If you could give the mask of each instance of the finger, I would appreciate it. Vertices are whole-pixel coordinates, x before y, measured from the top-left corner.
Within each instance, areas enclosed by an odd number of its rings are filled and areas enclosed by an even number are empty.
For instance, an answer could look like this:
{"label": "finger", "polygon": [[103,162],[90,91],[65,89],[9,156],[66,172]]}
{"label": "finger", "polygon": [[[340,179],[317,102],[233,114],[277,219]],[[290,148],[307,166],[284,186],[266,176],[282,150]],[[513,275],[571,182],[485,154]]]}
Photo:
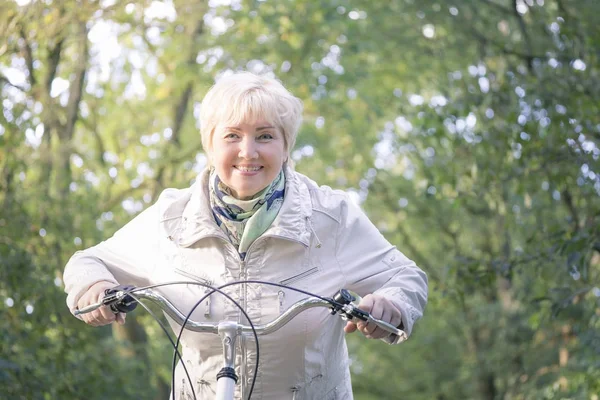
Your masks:
{"label": "finger", "polygon": [[111,323],[116,320],[116,315],[109,311],[108,313],[104,310],[102,310],[103,306],[101,309],[94,310],[91,314],[91,326],[103,326]]}
{"label": "finger", "polygon": [[366,336],[368,336],[372,335],[375,330],[377,329],[377,325],[371,322],[361,322],[360,327],[361,332]]}
{"label": "finger", "polygon": [[78,301],[77,304],[77,309],[81,309],[80,310],[86,307],[92,303],[89,301],[89,297],[86,292]]}
{"label": "finger", "polygon": [[117,323],[121,325],[125,324],[126,318],[126,314],[124,313],[118,313],[116,319]]}
{"label": "finger", "polygon": [[[100,306],[97,310],[101,314],[97,316],[99,322],[104,325],[116,321],[116,315],[112,311],[109,306]],[[95,301],[96,303],[100,303],[104,300],[106,290],[104,289],[102,285],[99,285],[97,291],[97,297]]]}
{"label": "finger", "polygon": [[94,312],[89,313],[86,321],[89,325],[96,327],[96,326],[100,326],[100,322],[98,317],[96,311],[92,311]]}
{"label": "finger", "polygon": [[95,319],[92,313],[86,313],[81,316],[81,319],[87,324],[92,325],[90,326],[95,326]]}
{"label": "finger", "polygon": [[[367,312],[373,316],[374,311],[378,313],[377,315],[381,315],[381,306],[378,306],[379,300],[376,296],[370,294],[363,297],[357,308]],[[358,329],[366,336],[371,334],[375,329],[376,325],[362,321],[358,323]]]}
{"label": "finger", "polygon": [[[385,302],[381,299],[373,299],[373,302],[370,313],[373,318],[378,319],[382,319],[385,309]],[[369,335],[371,336],[375,335],[377,330],[381,330],[378,326],[371,322],[365,325],[362,331],[365,335]]]}
{"label": "finger", "polygon": [[370,313],[375,301],[374,297],[372,295],[368,295],[361,299],[361,300],[358,306],[358,308],[362,310]]}
{"label": "finger", "polygon": [[115,321],[116,320],[116,316],[108,306],[103,306],[98,309],[100,315],[97,317],[101,320],[106,321],[105,323],[111,323]]}
{"label": "finger", "polygon": [[[374,296],[374,302],[370,315],[375,319],[387,321],[389,312],[388,310],[389,308],[387,303],[385,299]],[[368,323],[364,324],[362,331],[367,338],[371,338],[378,339],[382,337],[386,336],[386,331],[378,326],[373,322]]]}
{"label": "finger", "polygon": [[96,327],[104,325],[104,318],[102,314],[99,310],[96,310],[92,312],[91,317],[91,325]]}
{"label": "finger", "polygon": [[[376,328],[371,332],[370,336],[375,339],[379,339],[385,337],[389,335],[389,332],[380,327],[376,326]],[[384,309],[383,314],[379,319],[387,323],[391,316],[391,313],[388,308]]]}
{"label": "finger", "polygon": [[364,335],[372,335],[377,328],[377,327],[378,326],[371,322],[368,322],[364,327],[362,331]]}
{"label": "finger", "polygon": [[396,308],[394,306],[394,312],[392,312],[392,316],[390,322],[392,326],[399,327],[402,323],[402,315],[400,311]]}
{"label": "finger", "polygon": [[344,331],[347,333],[351,333],[356,331],[358,329],[356,324],[354,322],[348,321],[345,327],[344,326]]}
{"label": "finger", "polygon": [[376,319],[382,319],[382,317],[386,308],[385,305],[386,307],[385,301],[381,299],[377,299],[377,301],[374,301],[372,308],[370,312],[371,316]]}
{"label": "finger", "polygon": [[365,328],[366,330],[367,322],[363,321],[359,321],[355,324],[357,325],[357,329],[364,333]]}

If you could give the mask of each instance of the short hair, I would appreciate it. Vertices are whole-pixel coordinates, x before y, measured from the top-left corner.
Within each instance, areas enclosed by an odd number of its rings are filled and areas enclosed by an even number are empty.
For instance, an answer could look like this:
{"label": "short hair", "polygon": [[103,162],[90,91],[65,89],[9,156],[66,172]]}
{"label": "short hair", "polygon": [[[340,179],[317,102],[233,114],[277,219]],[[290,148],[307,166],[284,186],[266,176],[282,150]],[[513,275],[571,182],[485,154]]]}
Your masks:
{"label": "short hair", "polygon": [[243,121],[256,121],[263,118],[282,131],[288,163],[292,162],[290,155],[295,143],[302,120],[303,104],[301,100],[290,93],[278,79],[247,72],[238,72],[219,79],[206,94],[200,106],[200,126],[202,145],[206,153],[210,155],[213,137],[216,128],[221,124],[233,126],[237,125]]}

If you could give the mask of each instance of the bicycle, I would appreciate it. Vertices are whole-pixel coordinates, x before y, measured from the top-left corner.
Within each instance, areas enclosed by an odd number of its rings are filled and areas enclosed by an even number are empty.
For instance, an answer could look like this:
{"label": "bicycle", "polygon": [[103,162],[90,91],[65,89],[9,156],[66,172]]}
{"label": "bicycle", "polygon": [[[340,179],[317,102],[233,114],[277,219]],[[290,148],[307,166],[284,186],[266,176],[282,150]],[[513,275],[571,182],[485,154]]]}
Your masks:
{"label": "bicycle", "polygon": [[[381,338],[388,343],[399,343],[408,339],[404,331],[372,316],[367,312],[358,308],[360,296],[346,289],[341,289],[331,298],[319,296],[303,290],[284,285],[269,282],[248,280],[231,282],[217,288],[201,282],[178,281],[143,287],[125,286],[121,285],[105,291],[105,297],[99,302],[75,311],[76,316],[90,312],[102,306],[107,306],[115,313],[132,311],[140,304],[158,321],[174,348],[172,379],[173,399],[175,391],[174,379],[176,359],[181,357],[177,349],[184,329],[199,332],[217,334],[221,337],[223,348],[224,364],[217,376],[216,400],[233,400],[238,377],[235,371],[235,352],[236,342],[239,336],[252,334],[256,340],[257,355],[255,364],[258,371],[259,357],[259,336],[267,335],[276,331],[285,325],[300,313],[311,308],[320,307],[330,308],[332,316],[337,314],[345,321],[358,321],[370,322],[390,333],[389,338]],[[245,311],[238,303],[222,290],[226,287],[246,283],[263,284],[285,288],[305,294],[311,297],[297,301],[273,321],[263,325],[254,326]],[[217,324],[192,321],[189,318],[197,307],[207,298],[214,293],[220,293],[238,306],[250,325],[245,325],[231,321],[222,321]],[[153,289],[164,285],[193,284],[211,289],[195,305],[185,317],[170,301],[157,291]],[[165,327],[146,305],[139,300],[149,300],[155,304],[181,327],[176,343],[174,342]],[[247,399],[250,399],[256,378],[254,375]],[[183,364],[184,370],[191,385],[187,370]],[[192,396],[196,399],[195,393],[192,386]]]}

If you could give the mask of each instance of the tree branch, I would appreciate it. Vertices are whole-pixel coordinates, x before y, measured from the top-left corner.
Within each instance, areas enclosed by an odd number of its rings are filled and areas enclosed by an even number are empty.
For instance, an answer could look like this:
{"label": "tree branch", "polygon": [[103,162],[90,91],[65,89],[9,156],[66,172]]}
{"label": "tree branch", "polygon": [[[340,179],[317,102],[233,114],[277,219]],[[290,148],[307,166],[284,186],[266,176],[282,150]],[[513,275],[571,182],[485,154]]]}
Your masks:
{"label": "tree branch", "polygon": [[[174,108],[173,125],[171,140],[176,148],[180,148],[180,143],[179,138],[190,99],[193,93],[194,81],[189,79],[183,92]],[[204,33],[204,20],[200,18],[191,35],[191,42],[187,62],[187,66],[190,68],[196,66],[196,56],[198,52],[198,38]],[[159,186],[164,186],[164,177],[166,165],[163,165],[157,172],[156,179]],[[156,192],[152,195],[155,196]]]}
{"label": "tree branch", "polygon": [[565,6],[562,0],[556,0],[558,7],[558,9],[561,13],[565,22],[569,23],[573,20],[576,20],[571,24],[576,32],[575,34],[581,46],[578,57],[585,60],[586,59],[585,52],[585,38],[582,34],[579,28],[581,24],[572,14]]}
{"label": "tree branch", "polygon": [[513,14],[513,11],[509,8],[500,4],[497,3],[491,0],[486,0],[486,4],[506,14],[511,15]]}
{"label": "tree branch", "polygon": [[469,29],[475,37],[483,46],[490,45],[505,55],[513,55],[523,60],[532,65],[533,61],[538,60],[546,61],[552,58],[558,61],[569,63],[575,60],[577,58],[563,55],[551,55],[531,54],[525,53],[512,49],[506,47],[505,45],[487,37],[471,26]]}
{"label": "tree branch", "polygon": [[55,78],[60,60],[62,48],[64,43],[64,39],[60,39],[52,49],[49,49],[48,56],[48,70],[45,81],[45,87],[48,94],[49,95],[51,91],[51,87],[52,83]]}
{"label": "tree branch", "polygon": [[80,28],[79,45],[80,49],[76,63],[75,72],[75,76],[70,85],[69,98],[67,106],[67,119],[65,129],[63,130],[64,138],[68,140],[71,140],[73,136],[74,130],[79,114],[79,107],[81,100],[87,67],[88,57],[88,50],[87,29],[84,22],[80,22]]}
{"label": "tree branch", "polygon": [[91,131],[93,135],[97,145],[97,149],[98,156],[97,161],[103,168],[107,166],[103,156],[105,152],[105,146],[103,140],[98,131],[97,126],[97,122],[95,118],[96,113],[91,114],[95,117],[91,122],[86,119],[82,119],[81,122],[85,127]]}
{"label": "tree branch", "polygon": [[527,53],[525,60],[526,60],[529,71],[532,72],[533,70],[533,61],[534,59],[532,55],[533,51],[531,40],[529,36],[525,22],[521,15],[518,11],[517,6],[517,0],[513,0],[513,14],[517,20],[522,34],[525,42]]}
{"label": "tree branch", "polygon": [[[172,142],[178,147],[180,146],[179,136],[189,101],[193,92],[193,80],[190,78],[187,84],[175,107],[174,112],[173,123]],[[199,37],[204,33],[204,20],[200,18],[192,33],[191,39],[191,43],[188,56],[187,66],[191,68],[196,65],[196,57],[198,50],[197,42]]]}
{"label": "tree branch", "polygon": [[141,189],[147,188],[151,184],[152,180],[148,179],[143,181],[139,186],[135,187],[130,187],[117,194],[113,196],[108,200],[103,203],[100,210],[108,211],[112,210],[115,206],[122,202],[127,196]]}
{"label": "tree branch", "polygon": [[29,73],[29,81],[32,88],[36,85],[36,79],[34,71],[33,62],[33,53],[30,45],[27,39],[27,36],[23,26],[21,24],[19,32],[24,44],[23,49],[26,62],[27,69]]}
{"label": "tree branch", "polygon": [[185,117],[186,110],[190,100],[193,88],[192,82],[189,82],[186,87],[179,100],[179,101],[175,107],[174,112],[173,124],[172,141],[176,147],[180,146],[179,138],[181,129],[183,125],[183,121]]}
{"label": "tree branch", "polygon": [[12,83],[7,77],[2,74],[0,74],[0,82],[3,82],[8,85],[19,90],[20,91],[26,94],[27,93],[26,89],[22,87]]}
{"label": "tree branch", "polygon": [[156,57],[157,61],[162,68],[164,73],[166,74],[170,72],[171,72],[171,68],[169,68],[168,63],[167,63],[160,57],[157,54],[156,46],[153,45],[148,39],[146,35],[147,26],[144,26],[144,32],[140,35],[146,45],[150,51],[153,56]]}
{"label": "tree branch", "polygon": [[561,197],[566,205],[571,215],[574,230],[575,234],[579,229],[579,217],[577,209],[574,205],[572,196],[569,190],[567,188],[561,192]]}

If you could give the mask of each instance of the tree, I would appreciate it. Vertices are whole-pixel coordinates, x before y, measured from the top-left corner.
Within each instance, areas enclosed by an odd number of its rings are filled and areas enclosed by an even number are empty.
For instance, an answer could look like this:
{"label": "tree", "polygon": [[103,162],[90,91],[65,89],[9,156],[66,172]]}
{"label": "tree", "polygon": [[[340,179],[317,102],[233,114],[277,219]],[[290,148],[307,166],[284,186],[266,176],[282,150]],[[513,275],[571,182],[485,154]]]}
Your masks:
{"label": "tree", "polygon": [[433,1],[356,2],[352,0],[207,3],[199,1],[134,1],[125,3],[106,0],[101,2],[34,1],[4,2],[0,7],[0,89],[4,107],[0,119],[0,296],[4,302],[0,327],[6,343],[0,349],[0,383],[9,398],[104,398],[113,394],[123,398],[166,398],[169,376],[169,345],[147,315],[129,319],[124,328],[87,329],[64,310],[60,274],[71,253],[101,241],[156,199],[163,187],[186,187],[205,165],[196,119],[202,96],[220,75],[239,68],[276,75],[305,102],[305,119],[294,155],[298,169],[319,182],[350,191],[387,237],[430,274],[430,304],[412,339],[392,351],[380,343],[350,338],[356,398],[454,399],[589,398],[600,391],[598,298],[599,246],[598,110],[599,100],[597,3],[583,0],[463,1],[451,5]]}

